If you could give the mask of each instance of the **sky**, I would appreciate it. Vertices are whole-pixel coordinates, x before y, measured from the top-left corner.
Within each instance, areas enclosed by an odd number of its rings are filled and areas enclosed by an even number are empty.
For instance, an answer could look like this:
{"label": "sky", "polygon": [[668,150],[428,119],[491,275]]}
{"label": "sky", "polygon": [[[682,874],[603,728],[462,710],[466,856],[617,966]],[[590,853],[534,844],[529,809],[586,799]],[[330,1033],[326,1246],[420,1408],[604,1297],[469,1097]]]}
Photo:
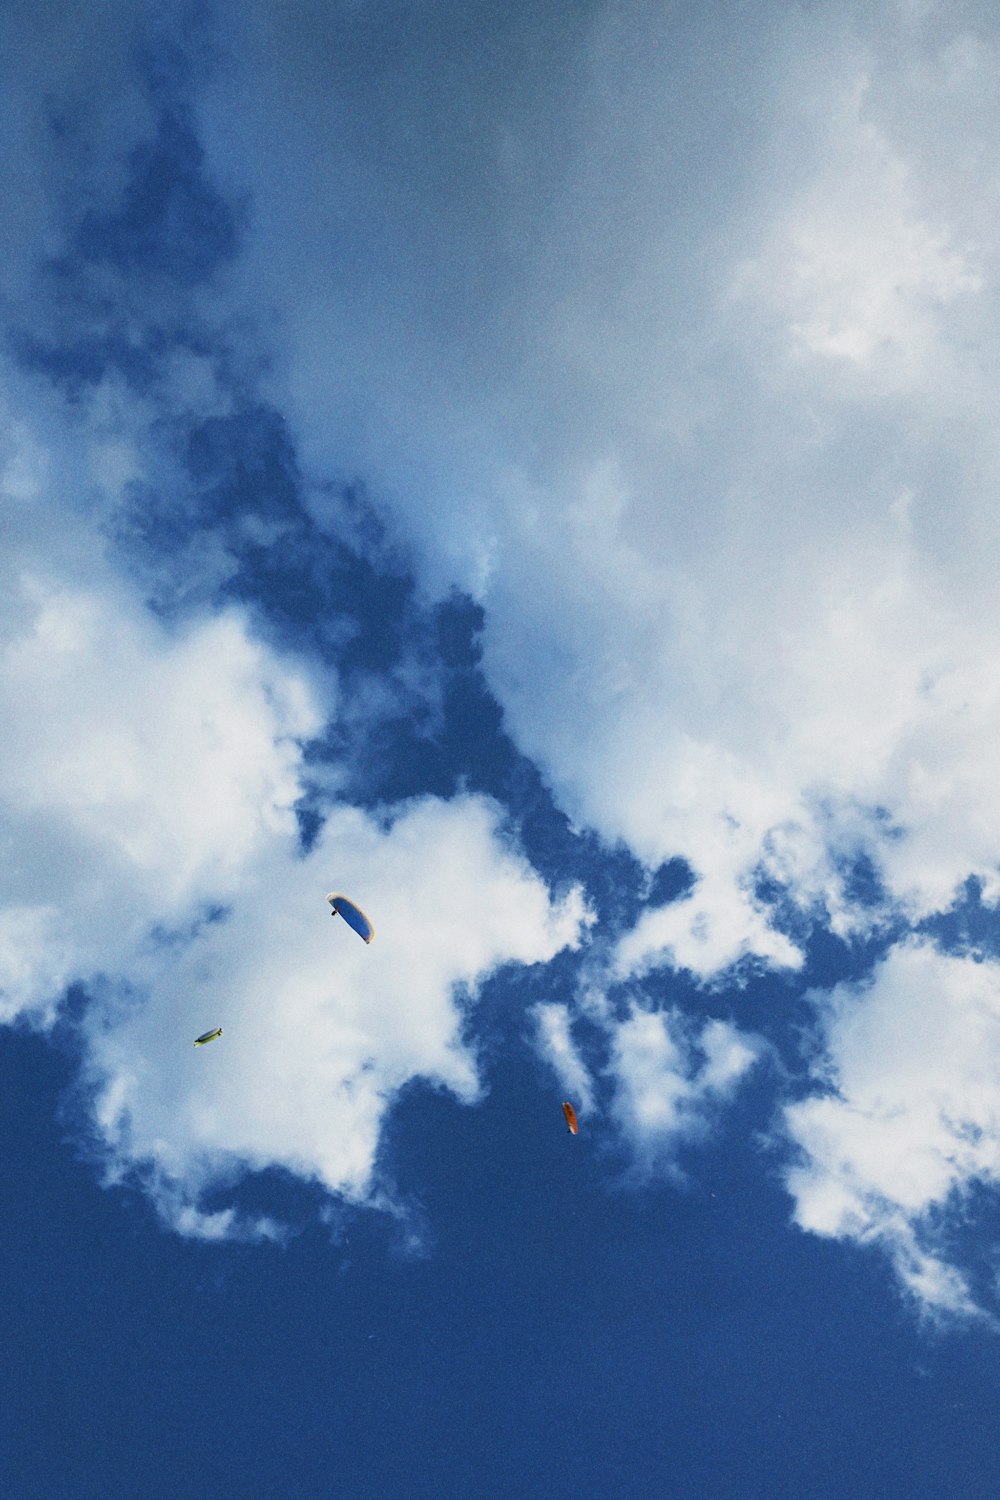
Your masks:
{"label": "sky", "polygon": [[[979,0],[743,0],[725,7],[675,0],[203,0],[8,0],[0,17],[0,139],[8,182],[0,207],[0,1260],[0,1494],[4,1500],[485,1500],[494,1496],[987,1500],[1000,1486],[995,1369],[1000,1343],[1000,697],[997,149],[1000,22]],[[375,922],[371,946],[329,914],[327,892],[347,892]]]}

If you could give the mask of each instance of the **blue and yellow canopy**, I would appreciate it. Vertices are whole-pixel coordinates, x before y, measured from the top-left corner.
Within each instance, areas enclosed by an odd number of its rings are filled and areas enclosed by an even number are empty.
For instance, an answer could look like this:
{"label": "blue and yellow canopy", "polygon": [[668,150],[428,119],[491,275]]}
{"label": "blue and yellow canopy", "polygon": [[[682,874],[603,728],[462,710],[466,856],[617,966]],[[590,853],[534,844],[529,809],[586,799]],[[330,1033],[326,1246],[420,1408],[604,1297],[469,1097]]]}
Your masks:
{"label": "blue and yellow canopy", "polygon": [[366,943],[370,943],[374,936],[375,929],[368,917],[352,900],[340,893],[332,893],[327,896],[327,900],[331,906],[333,915],[340,915]]}

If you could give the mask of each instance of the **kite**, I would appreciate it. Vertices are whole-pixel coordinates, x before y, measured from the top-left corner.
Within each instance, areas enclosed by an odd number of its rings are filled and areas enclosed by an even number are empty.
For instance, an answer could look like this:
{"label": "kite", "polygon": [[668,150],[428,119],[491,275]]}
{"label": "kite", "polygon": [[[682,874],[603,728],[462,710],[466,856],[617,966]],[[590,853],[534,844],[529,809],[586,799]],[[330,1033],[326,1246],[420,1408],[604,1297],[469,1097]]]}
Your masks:
{"label": "kite", "polygon": [[578,1126],[577,1117],[573,1105],[567,1101],[563,1101],[562,1108],[569,1133],[576,1135],[578,1132]]}
{"label": "kite", "polygon": [[223,1034],[223,1028],[219,1027],[203,1034],[196,1039],[194,1043],[195,1046],[202,1046],[222,1036]]}
{"label": "kite", "polygon": [[332,909],[332,916],[340,915],[366,943],[371,943],[375,930],[370,920],[354,902],[341,893],[331,893],[326,898]]}

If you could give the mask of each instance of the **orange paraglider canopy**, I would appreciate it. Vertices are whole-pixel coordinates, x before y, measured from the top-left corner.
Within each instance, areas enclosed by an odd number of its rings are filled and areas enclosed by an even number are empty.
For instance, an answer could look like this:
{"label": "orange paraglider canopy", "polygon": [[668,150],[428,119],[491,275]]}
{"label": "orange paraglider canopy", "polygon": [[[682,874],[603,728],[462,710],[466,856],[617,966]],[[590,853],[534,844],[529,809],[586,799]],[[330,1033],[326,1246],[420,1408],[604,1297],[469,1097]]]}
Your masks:
{"label": "orange paraglider canopy", "polygon": [[562,1108],[569,1132],[575,1136],[578,1132],[578,1126],[577,1117],[573,1105],[567,1101],[563,1101]]}

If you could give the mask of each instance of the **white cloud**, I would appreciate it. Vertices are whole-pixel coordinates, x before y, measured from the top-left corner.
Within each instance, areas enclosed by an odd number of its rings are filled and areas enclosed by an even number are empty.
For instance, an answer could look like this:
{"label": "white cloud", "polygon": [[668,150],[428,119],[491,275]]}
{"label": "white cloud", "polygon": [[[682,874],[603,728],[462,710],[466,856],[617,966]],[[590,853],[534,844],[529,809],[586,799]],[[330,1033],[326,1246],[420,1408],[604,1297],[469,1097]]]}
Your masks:
{"label": "white cloud", "polygon": [[[315,477],[361,472],[418,553],[425,588],[469,587],[485,602],[484,668],[516,741],[543,766],[564,808],[651,864],[680,853],[701,878],[689,899],[645,920],[619,951],[623,972],[670,961],[706,977],[750,954],[786,967],[800,959],[751,890],[762,864],[843,930],[871,919],[851,898],[842,873],[864,851],[880,864],[889,893],[913,915],[946,905],[969,872],[988,878],[1000,860],[989,745],[1000,731],[990,665],[1000,645],[993,575],[998,538],[993,305],[1000,241],[983,204],[1000,117],[988,86],[995,50],[992,20],[974,7],[902,18],[893,4],[801,20],[762,9],[758,27],[691,20],[682,51],[663,8],[639,1],[592,11],[561,32],[545,76],[513,62],[536,21],[511,13],[510,64],[480,113],[476,45],[438,72],[432,98],[423,85],[448,11],[426,18],[401,51],[368,58],[366,18],[311,15],[311,53],[297,19],[243,6],[233,20],[230,70],[201,101],[214,169],[255,196],[242,283],[278,310],[282,344],[272,383]],[[931,106],[947,118],[947,154],[925,122]],[[248,112],[231,107],[251,67],[256,85]],[[950,156],[961,163],[961,192],[940,181]],[[294,75],[298,110],[291,121],[284,104]]]}
{"label": "white cloud", "polygon": [[829,131],[836,149],[784,214],[770,227],[771,243],[764,255],[741,266],[738,276],[739,295],[773,307],[787,333],[793,355],[821,355],[863,371],[869,390],[911,390],[927,382],[937,384],[933,368],[947,343],[952,304],[981,292],[984,282],[978,268],[978,246],[952,244],[946,218],[940,226],[923,216],[913,200],[921,189],[904,156],[896,152],[867,112],[870,77],[862,73],[834,104]]}
{"label": "white cloud", "polygon": [[[1,683],[7,727],[0,764],[0,780],[18,813],[38,823],[54,818],[92,846],[101,866],[119,862],[137,877],[155,881],[164,911],[201,888],[225,892],[234,872],[243,869],[270,828],[295,829],[290,807],[300,794],[298,741],[318,731],[322,722],[302,680],[286,670],[249,637],[245,621],[233,611],[169,635],[139,608],[124,609],[96,594],[70,594],[53,585],[24,580],[21,599],[31,614],[27,630],[4,645]],[[59,864],[51,872],[61,888],[74,879],[71,869]]]}
{"label": "white cloud", "polygon": [[748,953],[776,967],[800,968],[803,955],[791,940],[774,929],[763,903],[755,900],[727,870],[714,878],[702,878],[692,893],[666,906],[647,910],[617,945],[615,964],[617,977],[639,976],[665,964],[689,971],[705,982],[733,968]]}
{"label": "white cloud", "polygon": [[234,610],[171,629],[153,618],[103,559],[100,531],[86,512],[86,435],[60,419],[58,401],[7,422],[2,496],[10,523],[0,571],[0,716],[0,798],[4,856],[0,878],[0,991],[6,1020],[23,1010],[45,1016],[71,980],[127,968],[152,923],[185,924],[203,903],[226,901],[266,841],[277,831],[294,838],[293,805],[301,793],[299,744],[324,722],[305,676],[251,638],[245,619]]}
{"label": "white cloud", "polygon": [[168,639],[157,625],[99,595],[66,597],[55,593],[44,597],[26,635],[7,641],[0,659],[0,696],[6,728],[0,770],[5,856],[1,888],[4,913],[0,971],[4,1016],[49,1010],[71,980],[128,967],[153,922],[184,926],[204,903],[226,902],[275,829],[294,839],[292,805],[300,794],[297,739],[319,724],[303,683],[250,638],[239,616],[224,616]]}
{"label": "white cloud", "polygon": [[[491,46],[439,47],[454,8],[399,9],[400,28],[373,50],[370,9],[223,5],[224,58],[195,101],[214,173],[254,201],[243,257],[224,281],[220,314],[275,313],[270,392],[288,417],[324,517],[331,481],[361,474],[417,557],[427,593],[467,586],[486,605],[484,668],[517,743],[538,760],[563,807],[648,863],[683,854],[698,876],[690,897],[644,917],[616,952],[618,979],[673,963],[707,981],[749,954],[789,968],[801,959],[754,890],[763,872],[844,933],[873,919],[851,896],[844,868],[870,853],[896,906],[911,919],[944,906],[970,872],[995,885],[1000,839],[993,766],[1000,728],[996,397],[996,20],[984,5],[881,5],[685,18],[648,0],[580,9],[509,6]],[[241,1042],[195,1059],[234,1081],[218,1103],[190,1095],[172,1135],[163,1098],[140,1083],[156,1054],[157,996],[174,996],[159,949],[144,947],[154,887],[173,921],[191,896],[223,892],[234,910],[183,949],[193,998],[227,993],[215,967],[240,969],[232,935],[273,930],[257,881],[276,872],[292,884],[316,867],[294,860],[288,815],[316,685],[257,645],[236,615],[166,633],[108,576],[72,491],[81,474],[112,489],[143,471],[136,431],[105,389],[106,419],[82,465],[69,439],[18,440],[6,473],[19,562],[2,599],[12,746],[38,732],[42,750],[3,763],[14,842],[2,936],[11,1006],[42,1004],[72,974],[112,970],[155,998],[133,1014],[110,985],[95,1083],[118,1160],[152,1163],[164,1212],[202,1233],[232,1232],[235,1222],[195,1201],[224,1163],[265,1161],[264,1141],[236,1117]],[[844,1097],[807,1101],[788,1120],[812,1167],[792,1180],[802,1222],[818,1232],[880,1238],[922,1300],[959,1310],[972,1294],[928,1237],[926,1216],[975,1178],[992,1180],[987,1130],[960,1148],[910,1063],[866,1085],[839,1021],[828,1026],[829,1067]],[[476,1076],[456,1030],[453,978],[475,985],[494,962],[550,951],[553,919],[529,877],[509,878],[489,837],[470,861],[531,940],[513,950],[491,939],[438,972],[431,1026],[401,1046],[328,1015],[314,935],[299,934],[310,961],[287,1003],[313,1011],[329,1055],[308,1075],[280,1051],[288,1079],[312,1099],[333,1079],[332,1120],[351,1123],[353,1148],[332,1157],[322,1129],[296,1129],[264,1091],[278,1158],[329,1185],[364,1193],[386,1095],[357,1061],[365,1043],[389,1092],[414,1071],[471,1098]],[[670,1141],[694,1130],[743,1069],[668,1017],[637,1011],[614,1034],[618,1119],[638,1139]],[[149,123],[131,84],[93,136],[104,166]],[[179,361],[164,387],[174,408],[220,403],[211,369]],[[27,244],[54,217],[34,184],[16,204]],[[947,1051],[960,1003],[933,1010],[951,1077],[966,1079],[968,1060]],[[237,744],[212,728],[214,692],[245,729]],[[50,867],[69,872],[68,906],[41,899]],[[572,1069],[571,1033],[550,1015],[549,1050]],[[60,491],[46,531],[30,517],[46,482]],[[910,1009],[895,989],[885,1008],[887,1034]],[[349,834],[375,863],[380,843],[362,823]],[[100,176],[102,204],[120,188],[122,161]],[[891,1182],[867,1145],[869,1121],[894,1170]],[[129,963],[109,961],[113,908]],[[70,724],[50,711],[54,691],[65,692]],[[97,850],[109,884],[85,879]],[[74,83],[62,56],[53,87]]]}
{"label": "white cloud", "polygon": [[[578,894],[553,907],[544,884],[498,834],[498,809],[477,798],[426,800],[407,806],[387,830],[353,808],[335,810],[309,854],[299,858],[291,841],[276,839],[244,877],[227,919],[208,925],[177,953],[153,947],[129,977],[143,999],[115,991],[90,1011],[87,1026],[96,1117],[118,1169],[150,1172],[160,1209],[173,1223],[195,1206],[205,1189],[245,1170],[280,1165],[328,1190],[360,1200],[384,1190],[375,1167],[382,1119],[402,1085],[419,1076],[471,1103],[480,1092],[474,1051],[464,1037],[466,1010],[482,982],[502,964],[543,962],[578,938]],[[323,894],[330,887],[348,887],[376,922],[376,939],[367,947],[340,922],[330,921]],[[224,1038],[202,1053],[190,1046],[195,1034],[221,1024]]]}
{"label": "white cloud", "polygon": [[69,982],[127,964],[152,922],[184,925],[201,904],[227,900],[270,836],[279,831],[294,839],[293,805],[301,793],[298,742],[322,724],[304,680],[250,637],[242,617],[233,612],[169,632],[106,578],[86,588],[19,572],[15,564],[5,570],[6,627],[0,654],[0,707],[5,725],[0,755],[0,802],[4,831],[0,982],[6,1019],[23,1009],[43,1014]]}
{"label": "white cloud", "polygon": [[[106,440],[106,424],[69,414],[55,397],[25,402],[7,427],[4,500],[12,522],[0,567],[0,825],[0,1019],[51,1023],[68,984],[82,984],[89,998],[80,1026],[93,1119],[112,1179],[136,1175],[168,1222],[184,1234],[213,1238],[281,1233],[270,1219],[204,1200],[213,1189],[222,1195],[246,1171],[279,1164],[333,1192],[388,1201],[375,1171],[382,1121],[400,1087],[420,1076],[470,1102],[479,1090],[475,1056],[464,1037],[465,1009],[486,977],[503,964],[541,962],[575,941],[584,913],[579,890],[556,903],[502,828],[499,808],[473,797],[409,804],[387,825],[345,806],[333,811],[307,855],[300,853],[294,805],[303,794],[302,742],[322,730],[336,707],[331,681],[255,640],[246,615],[232,609],[171,624],[153,616],[102,553],[102,497],[90,494],[88,456]],[[327,914],[325,891],[345,884],[369,905],[380,930],[370,950]],[[225,1025],[224,1040],[203,1054],[190,1044],[214,1023]]]}
{"label": "white cloud", "polygon": [[641,1166],[670,1165],[679,1145],[706,1136],[716,1114],[760,1055],[760,1043],[725,1021],[711,1020],[698,1029],[677,1010],[650,1012],[633,1005],[625,1019],[608,1023],[611,1052],[610,1068],[615,1080],[614,1113]]}
{"label": "white cloud", "polygon": [[537,1029],[537,1043],[540,1054],[549,1064],[580,1115],[593,1108],[593,1082],[588,1068],[572,1035],[572,1013],[567,1005],[556,1003],[547,1003],[535,1007],[534,1016]]}
{"label": "white cloud", "polygon": [[813,995],[821,1020],[821,1048],[815,1071],[825,1090],[788,1106],[784,1124],[798,1154],[785,1179],[795,1201],[795,1222],[816,1234],[878,1244],[889,1253],[904,1284],[931,1310],[969,1312],[975,1304],[962,1264],[953,1264],[942,1235],[942,1210],[956,1210],[972,1184],[998,1185],[1000,1172],[1000,971],[994,962],[947,956],[923,940],[895,947],[866,984],[837,986],[829,995]]}

